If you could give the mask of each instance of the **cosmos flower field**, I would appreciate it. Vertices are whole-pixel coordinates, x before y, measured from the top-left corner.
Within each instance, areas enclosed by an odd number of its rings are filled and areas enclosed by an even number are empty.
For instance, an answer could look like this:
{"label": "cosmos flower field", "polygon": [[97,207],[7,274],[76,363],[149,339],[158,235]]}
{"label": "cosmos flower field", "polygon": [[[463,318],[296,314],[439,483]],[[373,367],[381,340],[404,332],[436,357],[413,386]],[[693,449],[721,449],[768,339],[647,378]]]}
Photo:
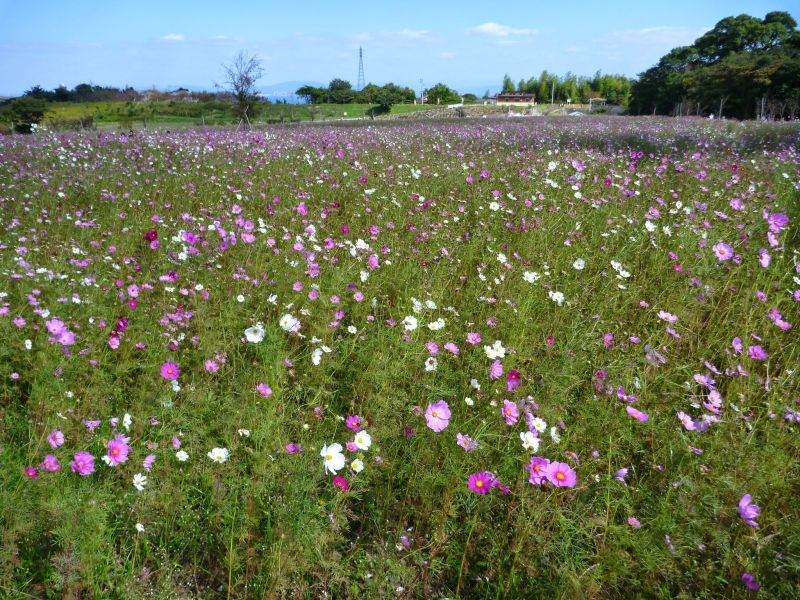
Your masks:
{"label": "cosmos flower field", "polygon": [[593,119],[290,127],[264,130],[57,134],[0,137],[0,598],[38,598],[675,598],[800,597],[800,398],[797,327],[800,298],[800,126],[644,119]]}

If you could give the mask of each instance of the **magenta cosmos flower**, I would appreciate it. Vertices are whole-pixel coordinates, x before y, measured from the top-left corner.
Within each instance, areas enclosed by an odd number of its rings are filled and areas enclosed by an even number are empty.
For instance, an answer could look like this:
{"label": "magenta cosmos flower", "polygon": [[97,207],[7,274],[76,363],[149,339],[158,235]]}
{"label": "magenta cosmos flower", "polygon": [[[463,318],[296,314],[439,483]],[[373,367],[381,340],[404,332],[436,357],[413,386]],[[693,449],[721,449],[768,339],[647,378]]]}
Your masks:
{"label": "magenta cosmos flower", "polygon": [[492,473],[488,472],[480,472],[469,475],[468,484],[468,488],[475,493],[482,495],[490,491],[491,488],[494,481],[494,477]]}
{"label": "magenta cosmos flower", "polygon": [[346,492],[349,488],[349,484],[345,478],[337,475],[332,478],[332,483],[338,490],[342,492]]}
{"label": "magenta cosmos flower", "polygon": [[363,427],[363,419],[358,415],[350,415],[346,420],[346,425],[349,430],[354,431],[360,431]]}
{"label": "magenta cosmos flower", "polygon": [[443,400],[432,404],[429,404],[425,413],[426,422],[427,426],[435,432],[440,432],[448,426],[451,413],[449,406],[446,401]]}
{"label": "magenta cosmos flower", "polygon": [[520,386],[520,382],[521,378],[519,371],[515,369],[511,369],[508,373],[506,378],[507,388],[508,392],[512,392]]}
{"label": "magenta cosmos flower", "polygon": [[176,380],[180,374],[180,370],[179,366],[175,363],[170,362],[162,363],[161,371],[161,375],[164,379],[171,380]]}
{"label": "magenta cosmos flower", "polygon": [[577,482],[577,476],[575,471],[566,463],[554,462],[549,464],[545,472],[545,475],[550,483],[557,487],[574,487]]}
{"label": "magenta cosmos flower", "polygon": [[94,472],[95,469],[94,464],[94,456],[88,452],[84,451],[75,453],[74,459],[70,464],[72,471],[82,476],[87,476]]}
{"label": "magenta cosmos flower", "polygon": [[754,528],[758,528],[758,523],[754,520],[759,517],[761,508],[759,506],[751,503],[752,498],[750,494],[745,494],[740,500],[738,506],[738,511],[739,515],[745,523],[747,525]]}

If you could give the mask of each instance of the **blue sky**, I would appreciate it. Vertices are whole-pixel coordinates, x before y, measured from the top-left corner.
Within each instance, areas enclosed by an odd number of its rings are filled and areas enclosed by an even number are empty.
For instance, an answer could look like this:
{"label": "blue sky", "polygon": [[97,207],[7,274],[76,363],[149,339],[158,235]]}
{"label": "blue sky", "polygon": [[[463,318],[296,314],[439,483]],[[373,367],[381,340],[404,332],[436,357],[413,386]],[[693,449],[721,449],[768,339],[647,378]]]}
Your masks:
{"label": "blue sky", "polygon": [[364,48],[366,80],[381,84],[391,81],[418,89],[421,78],[427,88],[440,80],[464,92],[482,93],[487,87],[497,88],[506,72],[516,81],[547,71],[592,75],[596,70],[633,76],[651,66],[669,49],[691,42],[723,17],[745,13],[762,18],[767,12],[784,9],[800,20],[796,1],[680,0],[649,2],[645,0],[556,2],[468,0],[458,2],[406,0],[402,2],[331,0],[310,0],[273,2],[146,0],[0,0],[0,95],[18,94],[37,83],[50,90],[62,83],[70,87],[81,83],[166,89],[180,86],[209,89],[221,78],[220,66],[242,48],[263,58],[265,73],[259,85],[268,93],[272,85],[288,81],[327,82],[336,76],[356,83],[359,45]]}

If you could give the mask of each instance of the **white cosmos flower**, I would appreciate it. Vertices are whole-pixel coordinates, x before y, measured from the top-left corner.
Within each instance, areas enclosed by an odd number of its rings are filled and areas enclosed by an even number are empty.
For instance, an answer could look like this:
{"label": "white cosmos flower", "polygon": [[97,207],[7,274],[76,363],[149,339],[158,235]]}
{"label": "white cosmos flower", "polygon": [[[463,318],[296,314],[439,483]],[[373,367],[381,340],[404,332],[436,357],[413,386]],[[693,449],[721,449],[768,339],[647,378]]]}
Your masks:
{"label": "white cosmos flower", "polygon": [[561,438],[558,432],[557,427],[554,426],[550,428],[550,435],[552,439],[555,443],[559,443],[561,440]]}
{"label": "white cosmos flower", "polygon": [[526,282],[530,283],[534,283],[540,278],[540,274],[536,272],[533,272],[527,271],[523,273],[523,278]]}
{"label": "white cosmos flower", "polygon": [[406,316],[401,322],[403,326],[406,331],[411,331],[415,330],[418,326],[418,321],[416,317],[412,316]]}
{"label": "white cosmos flower", "polygon": [[295,317],[289,314],[285,314],[280,318],[279,323],[280,326],[284,331],[292,333],[297,332],[300,328],[301,325],[299,320]]}
{"label": "white cosmos flower", "polygon": [[537,452],[539,448],[540,443],[540,439],[531,432],[530,431],[520,432],[520,438],[524,449],[533,452]]}
{"label": "white cosmos flower", "polygon": [[361,472],[364,468],[364,464],[362,460],[360,459],[356,459],[352,461],[351,466],[352,471],[357,474]]}
{"label": "white cosmos flower", "polygon": [[577,258],[573,263],[573,268],[577,270],[583,270],[585,266],[585,260],[582,258]]}
{"label": "white cosmos flower", "polygon": [[503,346],[501,341],[497,340],[490,346],[484,346],[484,350],[487,357],[491,360],[493,360],[505,357],[505,349]]}
{"label": "white cosmos flower", "polygon": [[175,455],[176,459],[180,462],[186,462],[189,458],[189,457],[188,453],[183,450],[179,450]]}
{"label": "white cosmos flower", "polygon": [[229,451],[225,448],[214,448],[206,454],[212,461],[220,464],[226,462],[229,456]]}
{"label": "white cosmos flower", "polygon": [[551,300],[552,300],[559,306],[563,305],[564,299],[565,299],[563,293],[559,291],[555,291],[549,290],[548,294]]}
{"label": "white cosmos flower", "polygon": [[489,203],[489,209],[493,211],[498,211],[500,208],[500,204],[495,201],[493,201]]}
{"label": "white cosmos flower", "polygon": [[428,328],[432,331],[435,331],[440,330],[444,327],[446,323],[444,319],[442,318],[438,318],[437,320],[428,324]]}
{"label": "white cosmos flower", "polygon": [[547,428],[547,424],[544,420],[539,417],[535,417],[531,422],[531,426],[536,429],[539,433],[543,433]]}
{"label": "white cosmos flower", "polygon": [[147,477],[140,473],[136,473],[133,478],[133,484],[136,489],[141,492],[144,488],[147,483]]}
{"label": "white cosmos flower", "polygon": [[425,362],[425,372],[431,372],[436,371],[438,367],[438,361],[433,357],[428,357]]}
{"label": "white cosmos flower", "polygon": [[142,523],[138,523],[138,521],[135,525],[136,530],[140,533],[144,533],[145,531],[145,529]]}
{"label": "white cosmos flower", "polygon": [[257,323],[256,325],[249,328],[245,330],[245,336],[248,342],[253,343],[259,343],[264,340],[265,332],[262,323]]}
{"label": "white cosmos flower", "polygon": [[363,430],[355,436],[354,442],[357,448],[364,451],[368,450],[371,445],[371,437],[366,430]]}
{"label": "white cosmos flower", "polygon": [[126,431],[128,431],[129,430],[132,423],[132,418],[130,414],[126,412],[123,417],[123,425]]}
{"label": "white cosmos flower", "polygon": [[324,445],[320,453],[323,458],[325,471],[334,474],[339,470],[343,468],[345,463],[345,458],[342,452],[342,445],[335,443],[329,446]]}
{"label": "white cosmos flower", "polygon": [[656,226],[652,221],[648,220],[645,223],[645,228],[648,232],[652,233],[656,231],[657,227]]}

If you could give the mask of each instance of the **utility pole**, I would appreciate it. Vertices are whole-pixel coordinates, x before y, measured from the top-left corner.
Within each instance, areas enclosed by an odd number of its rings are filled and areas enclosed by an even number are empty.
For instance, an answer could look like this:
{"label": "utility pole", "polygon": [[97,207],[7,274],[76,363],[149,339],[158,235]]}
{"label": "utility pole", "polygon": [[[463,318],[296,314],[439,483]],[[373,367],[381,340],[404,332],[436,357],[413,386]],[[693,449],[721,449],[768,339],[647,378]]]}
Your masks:
{"label": "utility pole", "polygon": [[551,83],[551,104],[554,104],[554,85],[555,83],[554,79]]}
{"label": "utility pole", "polygon": [[421,104],[425,104],[424,91],[424,83],[422,78],[419,80],[420,84],[420,94]]}
{"label": "utility pole", "polygon": [[365,83],[365,79],[363,61],[363,49],[359,46],[359,65],[357,83],[356,88],[358,92],[364,89]]}

